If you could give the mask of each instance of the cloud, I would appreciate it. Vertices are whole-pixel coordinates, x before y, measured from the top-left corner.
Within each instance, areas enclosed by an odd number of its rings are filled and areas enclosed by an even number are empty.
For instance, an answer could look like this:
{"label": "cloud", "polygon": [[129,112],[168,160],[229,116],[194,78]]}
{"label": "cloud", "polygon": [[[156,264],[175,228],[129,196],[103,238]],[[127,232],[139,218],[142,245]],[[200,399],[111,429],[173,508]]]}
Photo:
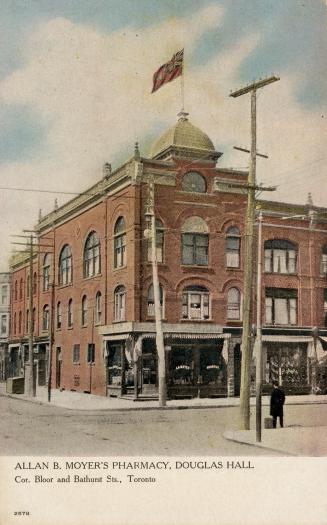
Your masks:
{"label": "cloud", "polygon": [[[64,18],[56,18],[40,25],[32,34],[24,49],[24,65],[4,79],[0,85],[0,97],[4,105],[10,107],[30,107],[41,123],[45,133],[35,157],[0,165],[0,181],[2,186],[51,189],[64,189],[81,192],[101,177],[101,165],[106,161],[110,162],[132,155],[135,140],[139,140],[142,149],[142,140],[174,123],[181,104],[179,79],[151,95],[152,75],[157,68],[185,45],[185,95],[192,122],[202,128],[225,153],[221,164],[244,166],[248,160],[247,156],[232,154],[232,144],[249,145],[249,101],[245,96],[235,100],[228,97],[229,89],[239,87],[238,72],[241,65],[260,45],[262,36],[259,31],[234,42],[228,49],[219,49],[209,62],[190,69],[188,59],[204,35],[214,28],[221,28],[223,9],[213,4],[188,18],[172,18],[140,30],[130,25],[109,34],[101,32],[90,26],[74,23]],[[295,170],[323,155],[322,148],[326,142],[320,116],[313,112],[303,110],[294,99],[294,88],[299,80],[294,76],[282,79],[280,83],[261,91],[258,102],[258,147],[269,153],[271,160],[258,163],[260,180],[272,182],[282,171]],[[39,206],[47,213],[52,207],[55,196],[44,194],[3,192],[0,198],[2,221],[0,227],[0,248],[4,261],[8,252],[8,235],[36,223]],[[310,192],[310,178],[302,171],[303,179],[296,187]],[[305,195],[292,192],[292,198],[305,199]],[[288,185],[280,193],[286,201]],[[64,201],[65,197],[59,197],[59,203]]]}

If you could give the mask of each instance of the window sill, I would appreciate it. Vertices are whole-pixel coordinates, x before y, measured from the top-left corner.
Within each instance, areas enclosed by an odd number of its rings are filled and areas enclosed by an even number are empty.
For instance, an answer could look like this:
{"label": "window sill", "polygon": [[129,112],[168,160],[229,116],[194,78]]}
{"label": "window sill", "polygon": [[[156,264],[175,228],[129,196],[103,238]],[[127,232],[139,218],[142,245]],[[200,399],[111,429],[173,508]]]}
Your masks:
{"label": "window sill", "polygon": [[296,272],[284,273],[280,272],[264,271],[263,273],[266,275],[270,275],[287,276],[285,277],[294,276],[298,276],[298,272]]}
{"label": "window sill", "polygon": [[112,271],[115,272],[125,269],[127,269],[127,265],[123,265],[125,266],[121,266],[113,268]]}
{"label": "window sill", "polygon": [[[157,265],[162,268],[168,268],[168,265],[164,262],[157,262]],[[153,266],[152,265],[152,262],[150,261],[144,261],[143,264],[149,267]]]}
{"label": "window sill", "polygon": [[185,319],[186,318],[182,319],[181,318],[180,322],[185,323],[189,322],[202,323],[212,323],[213,321],[213,319],[193,319],[191,318]]}
{"label": "window sill", "polygon": [[73,326],[67,326],[67,330],[72,330],[73,328]]}
{"label": "window sill", "polygon": [[73,365],[76,366],[80,366],[80,362],[73,362]]}
{"label": "window sill", "polygon": [[212,267],[203,265],[204,266],[198,265],[181,265],[181,268],[184,273],[186,273],[194,271],[201,271],[207,273],[214,273],[214,271]]}
{"label": "window sill", "polygon": [[101,273],[97,273],[91,276],[85,277],[82,278],[83,281],[88,281],[93,279],[97,277],[102,277],[102,274]]}
{"label": "window sill", "polygon": [[115,319],[114,321],[113,319],[113,324],[123,323],[127,321],[124,319]]}
{"label": "window sill", "polygon": [[58,290],[66,288],[71,287],[73,286],[73,282],[66,284],[58,285]]}
{"label": "window sill", "polygon": [[226,267],[226,271],[233,271],[240,272],[244,270],[239,266],[237,267],[234,267],[228,266],[230,267]]}

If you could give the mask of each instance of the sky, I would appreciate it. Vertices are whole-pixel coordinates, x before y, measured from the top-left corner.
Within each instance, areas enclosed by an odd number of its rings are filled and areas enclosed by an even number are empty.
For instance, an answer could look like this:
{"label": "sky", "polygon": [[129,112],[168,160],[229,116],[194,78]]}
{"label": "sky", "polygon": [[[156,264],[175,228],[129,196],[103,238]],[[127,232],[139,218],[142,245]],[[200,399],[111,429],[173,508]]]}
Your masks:
{"label": "sky", "polygon": [[229,98],[230,91],[273,73],[281,80],[258,91],[258,151],[268,154],[269,160],[258,158],[257,173],[258,182],[277,186],[277,191],[262,196],[288,202],[306,202],[308,192],[312,193],[314,204],[327,207],[326,161],[327,41],[325,2],[318,0],[31,0],[2,0],[0,27],[0,188],[19,188],[33,191],[0,189],[0,271],[6,271],[10,249],[10,236],[36,224],[40,208],[44,214],[52,211],[55,197],[61,205],[72,195],[39,192],[35,190],[82,192],[101,178],[103,162],[110,162],[114,168],[133,154],[135,141],[139,142],[141,154],[147,157],[152,142],[175,122],[182,105],[180,79],[175,80],[151,95],[153,73],[179,49],[185,48],[185,108],[190,114],[190,121],[208,134],[218,151],[224,152],[218,166],[247,169],[248,155],[234,150],[232,146],[250,147],[250,97]]}

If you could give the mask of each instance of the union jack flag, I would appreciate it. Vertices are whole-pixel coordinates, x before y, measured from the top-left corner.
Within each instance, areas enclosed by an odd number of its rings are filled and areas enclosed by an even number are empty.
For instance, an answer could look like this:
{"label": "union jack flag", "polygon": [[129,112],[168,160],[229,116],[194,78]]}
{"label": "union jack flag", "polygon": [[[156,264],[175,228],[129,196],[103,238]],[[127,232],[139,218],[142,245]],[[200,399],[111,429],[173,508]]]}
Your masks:
{"label": "union jack flag", "polygon": [[168,62],[160,67],[155,73],[153,77],[153,84],[152,93],[156,91],[163,85],[169,82],[182,75],[183,71],[183,64],[184,48],[173,55],[172,59]]}

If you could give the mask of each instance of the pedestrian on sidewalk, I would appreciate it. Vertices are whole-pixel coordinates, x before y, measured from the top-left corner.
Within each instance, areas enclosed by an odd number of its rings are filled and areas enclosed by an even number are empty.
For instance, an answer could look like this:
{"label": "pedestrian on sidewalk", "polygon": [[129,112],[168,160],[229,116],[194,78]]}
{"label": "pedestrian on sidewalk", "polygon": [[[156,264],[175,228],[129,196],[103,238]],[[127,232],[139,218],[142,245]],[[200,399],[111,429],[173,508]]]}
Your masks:
{"label": "pedestrian on sidewalk", "polygon": [[277,422],[277,417],[279,417],[280,425],[281,429],[283,426],[283,407],[285,400],[285,394],[283,390],[279,386],[278,381],[272,381],[273,389],[270,400],[270,414],[273,419],[273,428],[276,428]]}

